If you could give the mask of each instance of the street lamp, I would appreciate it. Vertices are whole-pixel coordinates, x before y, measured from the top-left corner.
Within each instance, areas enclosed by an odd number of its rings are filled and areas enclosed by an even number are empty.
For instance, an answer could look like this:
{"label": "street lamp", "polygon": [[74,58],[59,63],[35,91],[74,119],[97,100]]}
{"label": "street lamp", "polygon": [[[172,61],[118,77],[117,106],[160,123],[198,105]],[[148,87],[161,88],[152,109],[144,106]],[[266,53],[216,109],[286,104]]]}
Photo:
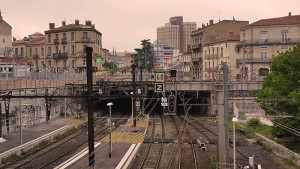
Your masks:
{"label": "street lamp", "polygon": [[109,124],[110,131],[109,134],[109,147],[110,153],[109,154],[109,158],[111,158],[112,149],[111,134],[111,107],[113,104],[114,103],[110,102],[106,105],[109,106],[109,111],[110,115],[108,120]]}

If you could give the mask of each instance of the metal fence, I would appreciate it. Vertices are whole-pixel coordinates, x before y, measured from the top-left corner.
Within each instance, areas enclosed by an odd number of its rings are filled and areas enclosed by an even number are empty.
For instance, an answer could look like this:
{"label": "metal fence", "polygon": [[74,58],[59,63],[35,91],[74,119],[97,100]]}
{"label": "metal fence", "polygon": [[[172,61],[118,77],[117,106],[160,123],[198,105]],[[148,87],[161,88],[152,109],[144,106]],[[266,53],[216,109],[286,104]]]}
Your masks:
{"label": "metal fence", "polygon": [[266,144],[268,144],[272,150],[276,155],[287,159],[291,159],[293,162],[299,166],[300,166],[300,155],[294,152],[279,144],[261,135],[257,133],[256,134],[256,135],[263,139]]}

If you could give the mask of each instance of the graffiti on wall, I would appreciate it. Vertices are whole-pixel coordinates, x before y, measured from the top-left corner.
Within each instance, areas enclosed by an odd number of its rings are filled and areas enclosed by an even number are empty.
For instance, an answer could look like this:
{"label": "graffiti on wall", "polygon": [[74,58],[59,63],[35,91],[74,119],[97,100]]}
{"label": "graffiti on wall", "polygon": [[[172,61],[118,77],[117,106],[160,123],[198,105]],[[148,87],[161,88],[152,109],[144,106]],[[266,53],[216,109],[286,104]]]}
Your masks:
{"label": "graffiti on wall", "polygon": [[0,57],[10,57],[12,53],[12,48],[8,47],[3,47],[5,48],[0,48]]}

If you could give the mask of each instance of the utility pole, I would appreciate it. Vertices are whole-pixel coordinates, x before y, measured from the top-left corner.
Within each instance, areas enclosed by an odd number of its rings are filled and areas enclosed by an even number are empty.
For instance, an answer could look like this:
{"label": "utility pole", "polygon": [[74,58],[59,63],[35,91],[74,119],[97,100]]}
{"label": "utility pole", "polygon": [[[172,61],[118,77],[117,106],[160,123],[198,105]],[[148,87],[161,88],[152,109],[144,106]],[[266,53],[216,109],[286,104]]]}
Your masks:
{"label": "utility pole", "polygon": [[222,65],[223,69],[223,90],[221,90],[217,91],[217,95],[218,113],[218,158],[219,168],[229,168],[229,148],[228,129],[228,93],[227,89],[228,75],[228,70],[227,63],[223,61]]}
{"label": "utility pole", "polygon": [[93,111],[93,107],[92,100],[91,96],[93,95],[93,85],[92,66],[92,54],[93,48],[89,47],[87,47],[85,48],[87,59],[87,82],[87,92],[88,96],[87,100],[88,104],[87,103],[88,117],[88,137],[89,155],[89,169],[93,169],[95,164],[94,149],[94,130]]}
{"label": "utility pole", "polygon": [[5,98],[4,101],[5,108],[6,118],[6,123],[7,131],[9,134],[10,129],[9,131],[9,111],[10,99],[9,98]]}
{"label": "utility pole", "polygon": [[2,137],[2,105],[0,101],[0,140]]}
{"label": "utility pole", "polygon": [[133,91],[133,104],[132,102],[133,106],[132,104],[133,108],[132,106],[133,110],[133,127],[137,126],[136,125],[136,121],[135,117],[136,111],[136,104],[135,106],[136,102],[136,98],[134,97],[136,94],[135,78],[135,66],[136,68],[135,64],[132,64],[132,77]]}
{"label": "utility pole", "polygon": [[[44,99],[46,100],[46,121],[47,123],[50,119],[50,110],[49,99],[48,98]],[[49,95],[48,94],[48,88],[46,88],[45,91],[45,96]]]}

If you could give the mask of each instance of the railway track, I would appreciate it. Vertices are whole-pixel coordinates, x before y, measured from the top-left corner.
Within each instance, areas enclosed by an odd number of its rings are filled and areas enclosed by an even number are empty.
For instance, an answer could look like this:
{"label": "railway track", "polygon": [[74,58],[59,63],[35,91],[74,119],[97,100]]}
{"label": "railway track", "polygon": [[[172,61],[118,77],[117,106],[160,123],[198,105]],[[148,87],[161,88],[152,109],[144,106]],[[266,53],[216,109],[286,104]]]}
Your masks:
{"label": "railway track", "polygon": [[[1,167],[2,168],[53,168],[60,159],[64,157],[68,156],[77,149],[84,149],[80,147],[87,147],[82,145],[87,145],[87,128],[85,127],[80,127],[66,137],[51,143],[45,147],[43,147],[17,160],[13,162]],[[95,130],[95,137],[104,137],[105,131],[107,131],[108,127],[101,127],[101,128]],[[99,123],[105,120],[106,119],[97,119],[95,123]],[[116,119],[115,122],[117,121]]]}
{"label": "railway track", "polygon": [[[186,127],[186,121],[181,119],[176,116],[172,117],[174,116],[171,117],[174,123],[176,129],[178,133],[178,137],[177,137],[176,141],[178,141],[178,147],[177,145],[178,152],[178,156],[176,162],[176,166],[173,168],[184,169],[192,169],[190,168],[198,169],[197,158],[195,148],[192,142],[192,139],[189,132]],[[182,143],[184,142],[189,142],[187,143]],[[181,128],[177,127],[180,126],[181,126]]]}
{"label": "railway track", "polygon": [[[153,113],[152,120],[152,125],[151,129],[150,142],[149,142],[145,152],[145,154],[142,159],[141,163],[138,168],[140,169],[145,168],[153,168],[158,169],[159,167],[162,156],[164,144],[165,131],[164,126],[164,122],[162,117],[160,113],[160,118],[161,132],[157,131],[156,128],[157,127],[156,124],[158,122],[154,121],[156,120]],[[157,139],[161,139],[160,140],[159,146],[158,144],[153,144],[154,140],[153,141],[154,137],[157,141]],[[155,137],[156,135],[156,139]]]}

